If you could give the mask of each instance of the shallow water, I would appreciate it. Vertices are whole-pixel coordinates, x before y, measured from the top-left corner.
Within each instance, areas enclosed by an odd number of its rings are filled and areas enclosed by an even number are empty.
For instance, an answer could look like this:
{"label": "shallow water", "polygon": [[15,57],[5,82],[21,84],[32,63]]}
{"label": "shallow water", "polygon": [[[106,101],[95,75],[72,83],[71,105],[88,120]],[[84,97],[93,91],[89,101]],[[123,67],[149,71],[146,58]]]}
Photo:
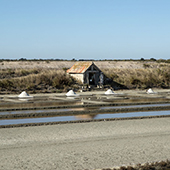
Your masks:
{"label": "shallow water", "polygon": [[40,123],[55,122],[72,121],[80,120],[91,119],[99,119],[116,118],[128,118],[133,117],[150,116],[155,116],[166,115],[170,115],[170,110],[166,111],[159,111],[141,112],[137,112],[121,113],[115,114],[111,113],[107,114],[108,113],[103,114],[99,114],[94,117],[93,118],[88,115],[70,116],[63,116],[53,117],[37,118],[19,119],[12,119],[0,120],[0,125],[20,124],[33,123]]}
{"label": "shallow water", "polygon": [[9,98],[2,98],[2,100],[0,100],[0,108],[28,108],[52,106],[57,106],[66,105],[64,106],[77,105],[90,104],[94,104],[99,103],[100,105],[100,102],[107,104],[108,103],[132,103],[136,102],[140,103],[153,102],[165,102],[170,101],[170,99],[164,97],[158,98],[157,97],[153,98],[147,98],[148,96],[144,98],[141,97],[131,96],[127,98],[125,98],[126,96],[127,95],[119,97],[114,95],[113,96],[99,95],[87,96],[71,97],[71,98],[64,96],[55,96],[55,95],[51,97],[44,96],[40,97],[35,97],[31,99],[27,99]]}
{"label": "shallow water", "polygon": [[80,101],[71,101],[73,102],[69,101],[70,102],[66,101],[52,101],[44,100],[36,102],[23,102],[19,103],[18,101],[18,103],[12,102],[6,102],[2,100],[2,102],[0,102],[0,108],[25,108],[32,107],[30,108],[38,107],[42,107],[57,106],[63,106],[67,105],[65,106],[76,105],[82,105],[82,102]]}
{"label": "shallow water", "polygon": [[15,111],[6,111],[0,112],[0,115],[17,114],[28,114],[31,113],[29,114],[34,113],[43,113],[58,112],[63,112],[72,111],[85,110],[85,108],[74,108],[72,109],[50,109],[36,110],[29,110]]}
{"label": "shallow water", "polygon": [[111,113],[107,114],[108,113],[104,114],[99,114],[95,116],[95,119],[100,119],[115,118],[125,118],[136,117],[151,116],[157,116],[166,115],[170,115],[170,110],[166,111],[158,111],[142,112],[132,112],[126,113],[110,114]]}
{"label": "shallow water", "polygon": [[147,107],[157,107],[162,106],[160,107],[166,106],[170,106],[170,103],[166,103],[168,104],[155,104],[139,105],[135,105],[121,106],[117,106],[101,107],[96,107],[90,108],[92,107],[87,108],[89,107],[85,108],[72,108],[68,109],[70,108],[66,109],[51,109],[35,110],[30,110],[14,111],[6,111],[0,112],[0,115],[17,114],[22,114],[37,113],[43,113],[58,112],[76,111],[97,109],[105,110],[106,109],[112,109],[116,108],[114,109],[121,108],[135,108],[144,107],[142,108]]}
{"label": "shallow water", "polygon": [[138,105],[134,105],[120,106],[114,106],[104,107],[100,107],[100,109],[103,109],[101,110],[106,109],[120,108],[133,108],[146,107],[157,107],[161,106],[159,107],[166,106],[170,106],[170,103],[166,103],[168,104],[150,104]]}

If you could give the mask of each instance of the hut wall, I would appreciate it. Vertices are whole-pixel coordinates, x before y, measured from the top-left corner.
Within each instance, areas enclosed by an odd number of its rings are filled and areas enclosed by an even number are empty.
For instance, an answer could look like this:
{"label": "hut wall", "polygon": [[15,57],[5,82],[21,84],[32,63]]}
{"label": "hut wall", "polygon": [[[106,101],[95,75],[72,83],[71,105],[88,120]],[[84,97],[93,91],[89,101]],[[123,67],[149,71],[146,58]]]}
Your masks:
{"label": "hut wall", "polygon": [[84,74],[71,74],[69,75],[80,81],[83,83],[84,83]]}
{"label": "hut wall", "polygon": [[100,81],[100,72],[97,72],[95,75],[95,84],[98,85]]}

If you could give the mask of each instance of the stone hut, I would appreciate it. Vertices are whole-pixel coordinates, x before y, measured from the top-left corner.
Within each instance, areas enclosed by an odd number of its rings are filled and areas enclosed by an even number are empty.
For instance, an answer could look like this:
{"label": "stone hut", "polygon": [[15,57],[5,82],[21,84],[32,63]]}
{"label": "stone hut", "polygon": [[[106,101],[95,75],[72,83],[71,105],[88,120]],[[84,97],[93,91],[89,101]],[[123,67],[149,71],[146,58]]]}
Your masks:
{"label": "stone hut", "polygon": [[80,81],[84,84],[92,85],[96,86],[97,85],[103,85],[104,83],[104,75],[100,69],[92,62],[86,62],[82,61],[80,62],[76,62],[71,68],[67,70],[67,73],[74,77],[75,78]]}

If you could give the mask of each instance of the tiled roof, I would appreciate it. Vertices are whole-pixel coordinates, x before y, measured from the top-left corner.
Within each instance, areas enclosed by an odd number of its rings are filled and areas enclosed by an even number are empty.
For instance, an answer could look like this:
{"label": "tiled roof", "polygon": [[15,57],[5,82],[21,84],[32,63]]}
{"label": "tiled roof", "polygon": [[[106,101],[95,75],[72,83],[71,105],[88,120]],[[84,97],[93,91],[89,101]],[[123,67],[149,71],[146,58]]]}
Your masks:
{"label": "tiled roof", "polygon": [[84,62],[76,62],[71,68],[67,70],[67,73],[83,73],[94,63],[92,62],[86,62],[82,61]]}

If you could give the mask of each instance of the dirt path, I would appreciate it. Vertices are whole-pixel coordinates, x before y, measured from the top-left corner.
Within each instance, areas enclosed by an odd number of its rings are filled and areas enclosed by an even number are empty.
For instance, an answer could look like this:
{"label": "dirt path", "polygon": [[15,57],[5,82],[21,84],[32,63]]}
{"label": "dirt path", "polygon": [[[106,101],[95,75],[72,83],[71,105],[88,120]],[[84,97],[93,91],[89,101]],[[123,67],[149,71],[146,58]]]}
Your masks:
{"label": "dirt path", "polygon": [[43,169],[59,170],[64,169],[64,170],[92,169],[102,168],[148,162],[170,159],[170,118],[155,118],[157,119],[133,120],[128,120],[108,122],[95,122],[87,123],[69,124],[45,126],[0,129],[0,151],[1,155],[0,160],[0,170],[9,170],[32,169],[36,170]]}

